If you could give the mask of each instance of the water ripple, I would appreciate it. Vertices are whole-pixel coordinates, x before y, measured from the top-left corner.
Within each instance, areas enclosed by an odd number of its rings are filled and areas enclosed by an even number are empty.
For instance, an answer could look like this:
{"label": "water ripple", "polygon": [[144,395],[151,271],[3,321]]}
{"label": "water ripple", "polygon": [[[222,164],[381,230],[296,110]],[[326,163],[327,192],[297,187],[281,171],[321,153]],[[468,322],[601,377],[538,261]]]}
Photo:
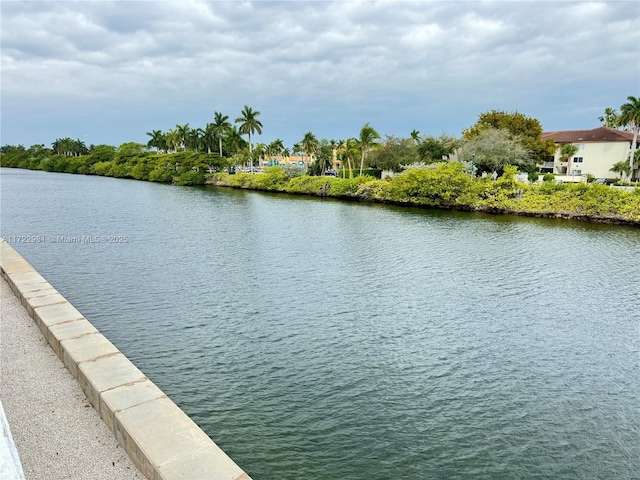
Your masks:
{"label": "water ripple", "polygon": [[373,206],[243,192],[174,187],[110,179],[29,172],[19,175],[2,169],[2,235],[23,234],[36,226],[45,233],[104,231],[129,235],[131,243],[117,246],[20,245],[18,250],[256,479],[322,478],[385,479],[402,472],[403,478],[636,478],[640,467],[639,391],[640,347],[637,290],[639,283],[640,239],[637,230],[598,225]]}

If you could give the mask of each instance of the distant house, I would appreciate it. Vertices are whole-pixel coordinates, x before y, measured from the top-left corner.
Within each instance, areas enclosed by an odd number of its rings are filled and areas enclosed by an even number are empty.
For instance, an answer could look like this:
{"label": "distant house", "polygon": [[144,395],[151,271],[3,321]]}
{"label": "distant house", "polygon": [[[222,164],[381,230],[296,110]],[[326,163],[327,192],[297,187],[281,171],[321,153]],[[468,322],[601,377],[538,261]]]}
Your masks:
{"label": "distant house", "polygon": [[571,143],[578,147],[577,153],[566,161],[561,160],[560,147],[556,152],[554,156],[544,163],[542,171],[553,173],[558,176],[575,177],[585,176],[590,174],[597,178],[617,178],[616,174],[610,171],[613,165],[621,161],[628,161],[633,135],[633,133],[602,126],[591,130],[576,130],[545,132],[542,135],[543,140],[553,139],[558,147]]}

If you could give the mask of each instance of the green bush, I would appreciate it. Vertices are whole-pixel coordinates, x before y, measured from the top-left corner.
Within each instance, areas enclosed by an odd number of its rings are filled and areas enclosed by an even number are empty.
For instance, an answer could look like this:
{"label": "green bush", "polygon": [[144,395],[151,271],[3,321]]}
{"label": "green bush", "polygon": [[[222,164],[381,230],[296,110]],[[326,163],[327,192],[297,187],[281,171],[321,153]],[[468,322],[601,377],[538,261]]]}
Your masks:
{"label": "green bush", "polygon": [[382,193],[383,198],[388,201],[403,203],[403,202],[433,206],[449,206],[458,205],[458,200],[470,187],[474,180],[464,172],[462,163],[442,163],[431,169],[411,169],[397,175],[389,182],[383,182]]}
{"label": "green bush", "polygon": [[92,170],[94,174],[102,176],[106,176],[110,174],[109,173],[113,165],[111,161],[103,161],[95,163],[92,167]]}
{"label": "green bush", "polygon": [[191,171],[182,173],[173,180],[176,185],[203,185],[204,183],[205,177],[203,172],[195,171]]}
{"label": "green bush", "polygon": [[555,175],[552,173],[545,173],[543,176],[543,182],[553,182],[555,179]]}
{"label": "green bush", "polygon": [[156,182],[167,182],[167,183],[172,181],[173,173],[172,171],[162,166],[157,165],[149,174],[149,181]]}

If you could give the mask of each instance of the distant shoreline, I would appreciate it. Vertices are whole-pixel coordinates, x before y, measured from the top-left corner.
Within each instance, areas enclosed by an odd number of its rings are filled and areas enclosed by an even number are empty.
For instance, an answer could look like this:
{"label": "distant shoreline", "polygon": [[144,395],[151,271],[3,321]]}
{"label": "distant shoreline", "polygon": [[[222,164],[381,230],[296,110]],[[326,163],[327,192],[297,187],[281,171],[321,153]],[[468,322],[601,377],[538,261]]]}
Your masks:
{"label": "distant shoreline", "polygon": [[232,176],[213,175],[206,180],[205,185],[236,189],[259,191],[271,193],[280,193],[324,198],[325,197],[354,202],[385,204],[403,207],[412,207],[432,209],[484,213],[492,215],[513,215],[534,218],[540,218],[570,220],[584,222],[628,226],[640,228],[640,219],[626,218],[621,215],[596,215],[584,213],[558,210],[554,211],[530,211],[506,208],[483,206],[453,205],[428,205],[415,201],[395,201],[383,199],[369,198],[355,194],[345,194],[335,195],[329,190],[320,190],[316,192],[300,192],[257,187],[248,185],[233,185],[227,180]]}

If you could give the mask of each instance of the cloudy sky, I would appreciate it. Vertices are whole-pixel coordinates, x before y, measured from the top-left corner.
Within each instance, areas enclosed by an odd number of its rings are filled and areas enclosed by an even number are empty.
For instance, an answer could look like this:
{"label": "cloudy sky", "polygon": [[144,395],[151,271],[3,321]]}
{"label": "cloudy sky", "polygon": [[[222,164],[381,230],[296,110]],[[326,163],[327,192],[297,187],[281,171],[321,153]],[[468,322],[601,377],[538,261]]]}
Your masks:
{"label": "cloudy sky", "polygon": [[289,147],[309,130],[319,138],[336,139],[355,136],[367,121],[381,133],[407,137],[413,128],[425,134],[447,133],[456,136],[475,122],[481,112],[495,109],[520,112],[540,120],[545,130],[595,128],[605,107],[619,107],[629,95],[640,96],[640,4],[636,1],[599,2],[539,1],[534,2],[390,1],[1,1],[1,143],[30,145],[68,136],[82,139],[87,145],[105,143],[115,145],[128,141],[147,142],[151,129],[167,130],[180,123],[204,128],[218,110],[235,120],[245,104],[260,112],[264,129],[256,140],[267,143],[279,137]]}

